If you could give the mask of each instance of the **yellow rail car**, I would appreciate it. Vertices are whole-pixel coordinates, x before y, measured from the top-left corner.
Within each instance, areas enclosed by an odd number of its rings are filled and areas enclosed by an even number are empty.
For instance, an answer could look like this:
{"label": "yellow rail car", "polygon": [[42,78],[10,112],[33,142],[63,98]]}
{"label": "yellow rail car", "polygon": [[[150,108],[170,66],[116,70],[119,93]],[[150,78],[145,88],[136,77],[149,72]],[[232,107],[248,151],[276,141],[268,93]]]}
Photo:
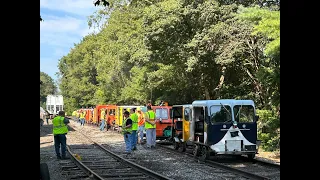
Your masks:
{"label": "yellow rail car", "polygon": [[144,106],[117,106],[116,109],[116,116],[115,120],[114,131],[116,128],[119,132],[120,131],[123,123],[124,118],[123,114],[125,111],[126,110],[130,112],[130,111],[132,108],[143,109]]}

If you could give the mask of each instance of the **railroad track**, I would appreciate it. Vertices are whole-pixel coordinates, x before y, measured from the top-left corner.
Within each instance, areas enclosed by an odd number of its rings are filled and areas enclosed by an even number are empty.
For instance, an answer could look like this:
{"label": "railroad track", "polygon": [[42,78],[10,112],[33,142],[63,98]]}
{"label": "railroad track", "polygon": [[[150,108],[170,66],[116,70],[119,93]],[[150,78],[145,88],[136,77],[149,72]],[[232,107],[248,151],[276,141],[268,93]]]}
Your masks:
{"label": "railroad track", "polygon": [[68,177],[68,179],[97,179],[101,180],[103,179],[122,180],[133,179],[137,180],[142,179],[148,179],[167,180],[171,179],[164,176],[146,168],[139,165],[129,160],[130,156],[125,155],[124,157],[118,155],[105,148],[105,147],[93,141],[88,137],[80,132],[82,135],[93,143],[89,145],[73,145],[67,146],[67,151],[70,157],[71,161],[61,161],[60,163],[62,170],[62,174]]}
{"label": "railroad track", "polygon": [[[263,161],[257,160],[258,159],[250,160],[247,158],[242,156],[236,157],[222,157],[216,156],[220,158],[218,158],[214,157],[204,161],[201,161],[205,164],[212,167],[217,167],[230,172],[235,173],[245,178],[252,179],[263,180],[280,179],[280,165]],[[173,152],[180,153],[187,155],[189,157],[191,157],[196,158],[193,156],[192,151],[188,150],[185,152],[180,152],[171,147],[162,144],[158,144],[159,147],[164,148]],[[197,157],[198,161],[200,161],[201,160]]]}
{"label": "railroad track", "polygon": [[[137,150],[132,157],[126,157],[128,160],[133,161],[141,166],[146,167],[150,169],[173,179],[195,179],[189,177],[197,177],[198,180],[213,179],[234,179],[238,180],[247,179],[280,179],[280,175],[279,177],[280,170],[276,171],[272,169],[268,172],[266,165],[262,166],[258,161],[254,162],[248,162],[248,159],[244,157],[233,159],[225,160],[224,158],[218,159],[212,159],[205,162],[200,161],[196,159],[189,153],[184,153],[182,154],[172,148],[168,151],[163,151],[162,147],[159,146],[155,149],[151,150],[146,148],[145,145],[139,145]],[[124,144],[119,142],[114,144],[102,145],[102,146],[116,154],[118,154],[123,150]],[[260,168],[254,167],[256,164],[260,164]],[[86,149],[86,151],[91,151],[93,150]]]}

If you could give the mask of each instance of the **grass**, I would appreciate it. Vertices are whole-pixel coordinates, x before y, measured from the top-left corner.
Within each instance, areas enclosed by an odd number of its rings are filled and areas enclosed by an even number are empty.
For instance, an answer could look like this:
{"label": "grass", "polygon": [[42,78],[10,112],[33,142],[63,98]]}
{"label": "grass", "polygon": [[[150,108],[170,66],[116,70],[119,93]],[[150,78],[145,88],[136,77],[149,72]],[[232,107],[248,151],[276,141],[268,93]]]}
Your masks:
{"label": "grass", "polygon": [[264,151],[260,146],[259,150],[259,154],[255,155],[258,157],[265,158],[265,159],[269,159],[276,162],[280,162],[280,151],[270,152]]}

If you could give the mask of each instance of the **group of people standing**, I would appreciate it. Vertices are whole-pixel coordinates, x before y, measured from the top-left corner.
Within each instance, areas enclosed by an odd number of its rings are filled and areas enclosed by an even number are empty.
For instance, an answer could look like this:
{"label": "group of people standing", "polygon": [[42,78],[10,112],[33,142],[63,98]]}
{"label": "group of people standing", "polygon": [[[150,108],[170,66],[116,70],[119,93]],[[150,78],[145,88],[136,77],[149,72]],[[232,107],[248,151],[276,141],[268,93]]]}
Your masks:
{"label": "group of people standing", "polygon": [[[147,104],[147,112],[144,113],[141,109],[131,108],[130,112],[126,109],[123,114],[124,118],[122,127],[121,131],[124,136],[124,140],[126,145],[126,153],[129,154],[133,151],[137,150],[137,144],[144,144],[144,131],[146,131],[146,140],[147,148],[155,148],[156,144],[156,121],[155,123],[156,116],[155,112],[151,109],[151,104]],[[67,125],[64,121],[65,117],[65,112],[60,111],[58,115],[53,120],[53,130],[55,145],[56,154],[58,159],[65,159],[66,143],[66,135],[68,132]],[[76,116],[81,126],[84,126],[85,121],[86,111],[81,109],[79,112],[72,114]],[[107,118],[108,118],[105,109],[102,109],[100,113],[101,124],[100,127],[100,131],[104,130]],[[60,146],[61,148],[61,154],[60,151]]]}
{"label": "group of people standing", "polygon": [[124,139],[126,146],[126,153],[130,154],[132,151],[137,150],[137,140],[139,140],[138,143],[143,144],[144,130],[146,130],[147,148],[150,148],[155,147],[156,143],[156,133],[155,112],[152,110],[151,105],[148,104],[146,113],[144,113],[140,110],[139,109],[138,112],[136,108],[132,108],[130,113],[129,111],[125,111],[123,115],[124,119],[122,127],[122,134],[124,135]]}
{"label": "group of people standing", "polygon": [[85,117],[87,112],[84,110],[79,110],[79,112],[75,112],[75,115],[78,120],[78,123],[80,123],[80,126],[84,126],[85,122]]}

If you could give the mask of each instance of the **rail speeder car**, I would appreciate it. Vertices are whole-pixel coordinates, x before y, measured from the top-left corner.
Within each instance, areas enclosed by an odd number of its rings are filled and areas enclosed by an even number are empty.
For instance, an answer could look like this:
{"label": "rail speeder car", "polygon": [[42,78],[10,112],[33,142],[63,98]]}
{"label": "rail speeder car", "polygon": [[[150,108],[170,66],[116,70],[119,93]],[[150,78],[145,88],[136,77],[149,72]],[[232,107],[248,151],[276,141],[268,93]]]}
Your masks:
{"label": "rail speeder car", "polygon": [[174,122],[172,135],[173,135],[175,149],[184,151],[188,148],[193,148],[193,153],[195,156],[199,156],[204,159],[211,155],[222,154],[232,154],[241,155],[245,154],[250,158],[254,158],[258,150],[259,141],[257,139],[257,125],[258,115],[257,117],[254,102],[251,100],[241,100],[225,99],[223,100],[195,100],[192,104],[182,105],[174,105],[172,108],[173,124]]}

